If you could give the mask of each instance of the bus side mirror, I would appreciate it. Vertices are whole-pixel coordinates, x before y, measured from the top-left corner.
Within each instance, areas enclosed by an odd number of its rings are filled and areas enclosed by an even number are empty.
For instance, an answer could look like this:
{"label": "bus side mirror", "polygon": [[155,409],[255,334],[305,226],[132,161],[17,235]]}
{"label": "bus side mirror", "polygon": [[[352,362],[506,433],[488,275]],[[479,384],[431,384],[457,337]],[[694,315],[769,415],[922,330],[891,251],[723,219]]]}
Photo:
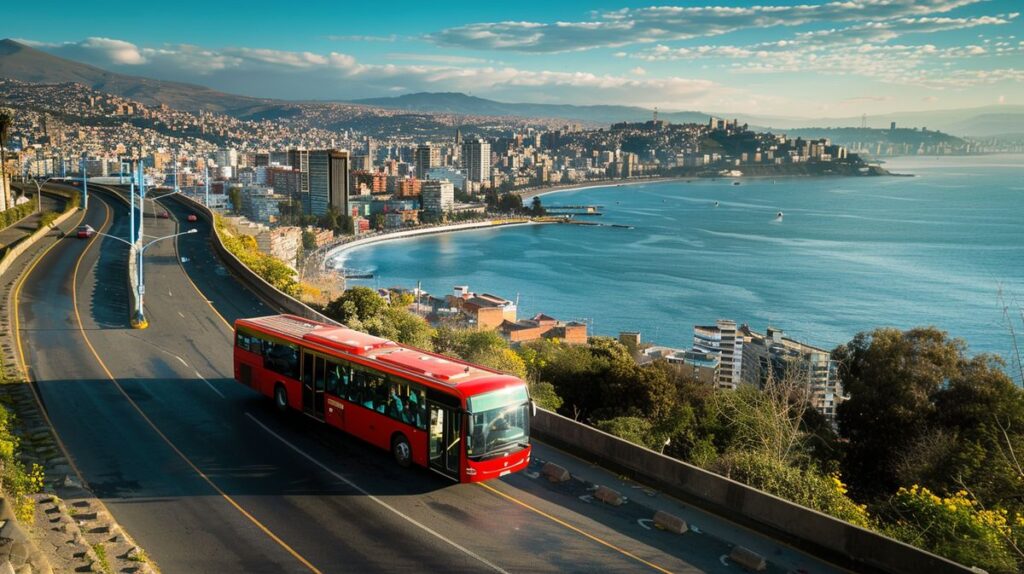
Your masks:
{"label": "bus side mirror", "polygon": [[537,407],[536,402],[532,399],[530,399],[531,416],[536,416],[537,414]]}

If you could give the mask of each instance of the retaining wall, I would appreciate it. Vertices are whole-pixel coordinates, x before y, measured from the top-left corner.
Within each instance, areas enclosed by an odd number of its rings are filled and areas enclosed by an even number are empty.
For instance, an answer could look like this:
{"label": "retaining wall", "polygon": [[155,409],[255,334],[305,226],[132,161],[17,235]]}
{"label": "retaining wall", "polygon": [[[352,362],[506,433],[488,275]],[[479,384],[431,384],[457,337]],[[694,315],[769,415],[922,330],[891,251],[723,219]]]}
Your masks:
{"label": "retaining wall", "polygon": [[6,272],[12,262],[16,259],[37,241],[79,211],[78,209],[74,209],[63,212],[59,215],[49,227],[40,228],[29,236],[23,239],[5,253],[0,263],[0,274]]}
{"label": "retaining wall", "polygon": [[224,262],[232,273],[249,288],[277,310],[312,320],[333,324],[338,323],[279,290],[250,269],[225,247],[217,231],[213,213],[203,204],[181,194],[167,196],[181,203],[208,221],[213,229],[211,240],[214,249],[219,258]]}

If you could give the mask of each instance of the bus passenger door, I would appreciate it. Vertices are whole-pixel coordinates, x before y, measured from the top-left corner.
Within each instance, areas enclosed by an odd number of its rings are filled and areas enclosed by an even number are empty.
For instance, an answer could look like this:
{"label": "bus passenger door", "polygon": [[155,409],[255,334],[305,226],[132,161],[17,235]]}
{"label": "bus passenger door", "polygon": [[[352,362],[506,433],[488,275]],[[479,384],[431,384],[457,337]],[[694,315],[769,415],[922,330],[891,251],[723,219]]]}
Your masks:
{"label": "bus passenger door", "polygon": [[429,437],[429,447],[430,467],[434,470],[457,481],[459,480],[459,455],[462,449],[459,419],[456,409],[433,403],[428,403],[430,412]]}
{"label": "bus passenger door", "polygon": [[313,415],[314,390],[314,385],[315,365],[317,358],[312,353],[303,352],[303,358],[301,378],[302,384],[302,406],[304,413]]}
{"label": "bus passenger door", "polygon": [[302,405],[304,413],[320,420],[324,418],[325,365],[325,358],[306,353],[303,357],[302,386]]}

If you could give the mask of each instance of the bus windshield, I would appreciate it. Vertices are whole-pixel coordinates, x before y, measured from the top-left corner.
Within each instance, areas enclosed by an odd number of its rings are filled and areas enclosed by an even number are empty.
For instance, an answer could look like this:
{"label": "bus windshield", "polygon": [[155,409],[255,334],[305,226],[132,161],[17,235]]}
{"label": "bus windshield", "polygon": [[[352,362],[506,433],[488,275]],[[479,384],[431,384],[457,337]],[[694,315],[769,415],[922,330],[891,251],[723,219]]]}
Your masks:
{"label": "bus windshield", "polygon": [[518,446],[523,447],[527,444],[529,431],[529,397],[525,386],[516,386],[468,398],[468,405],[470,426],[467,439],[467,456],[476,458],[496,454]]}

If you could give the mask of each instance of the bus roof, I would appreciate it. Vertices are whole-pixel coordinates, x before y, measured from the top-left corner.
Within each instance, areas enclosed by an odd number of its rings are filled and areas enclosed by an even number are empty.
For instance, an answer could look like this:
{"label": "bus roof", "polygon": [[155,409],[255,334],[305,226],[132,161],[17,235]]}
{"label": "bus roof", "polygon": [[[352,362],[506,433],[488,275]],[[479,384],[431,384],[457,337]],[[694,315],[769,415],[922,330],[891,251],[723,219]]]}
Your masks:
{"label": "bus roof", "polygon": [[408,346],[341,326],[331,325],[291,315],[275,315],[255,318],[238,319],[235,326],[243,326],[275,336],[287,338],[310,347],[372,366],[376,369],[405,377],[425,380],[450,389],[456,389],[466,397],[522,383],[520,379],[489,368]]}

